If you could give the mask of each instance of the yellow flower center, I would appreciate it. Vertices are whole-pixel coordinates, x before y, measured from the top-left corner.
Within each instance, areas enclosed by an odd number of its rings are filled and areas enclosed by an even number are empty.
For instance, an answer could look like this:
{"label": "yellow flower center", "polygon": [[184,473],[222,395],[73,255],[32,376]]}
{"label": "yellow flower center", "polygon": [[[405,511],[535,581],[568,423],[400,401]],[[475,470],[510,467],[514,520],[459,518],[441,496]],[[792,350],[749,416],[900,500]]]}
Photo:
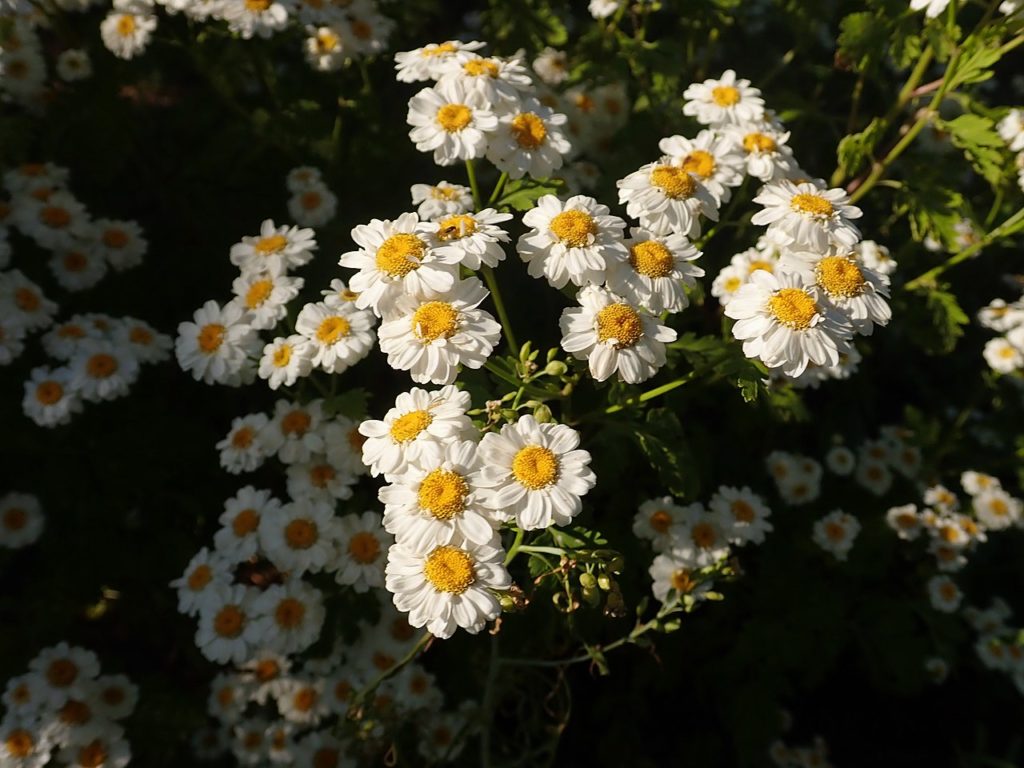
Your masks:
{"label": "yellow flower center", "polygon": [[34,750],[34,741],[30,732],[24,729],[14,729],[8,733],[4,743],[7,750],[11,757],[15,759],[29,757]]}
{"label": "yellow flower center", "polygon": [[1009,514],[1009,506],[1004,500],[996,498],[992,500],[989,505],[990,511],[995,515],[1001,517],[1005,516]]}
{"label": "yellow flower center", "polygon": [[395,442],[402,443],[408,442],[414,439],[431,424],[433,417],[427,410],[416,410],[402,415],[393,422],[389,431],[390,435]]}
{"label": "yellow flower center", "polygon": [[558,457],[549,449],[539,445],[528,445],[517,452],[513,459],[511,467],[514,478],[523,486],[531,490],[538,490],[554,484],[558,477],[560,468]]}
{"label": "yellow flower center", "polygon": [[835,521],[831,521],[825,525],[825,534],[828,539],[834,542],[841,542],[845,537],[845,527],[841,524]]}
{"label": "yellow flower center", "polygon": [[307,191],[300,197],[299,201],[301,205],[305,210],[310,211],[317,209],[322,204],[322,197],[317,191]]}
{"label": "yellow flower center", "polygon": [[673,521],[672,516],[666,510],[658,509],[649,517],[649,524],[653,530],[660,534],[666,534]]}
{"label": "yellow flower center", "polygon": [[70,272],[75,273],[84,271],[88,266],[89,262],[87,257],[81,251],[70,251],[65,254],[62,261],[64,268]]}
{"label": "yellow flower center", "polygon": [[225,605],[218,612],[214,618],[213,623],[213,629],[218,636],[230,638],[236,637],[241,633],[245,623],[245,615],[237,605]]}
{"label": "yellow flower center", "polygon": [[77,666],[71,659],[65,658],[61,658],[53,661],[48,667],[46,673],[47,681],[53,686],[59,688],[67,687],[73,684],[79,676],[79,670]]}
{"label": "yellow flower center", "polygon": [[377,560],[380,554],[381,548],[379,540],[372,533],[363,531],[356,534],[350,539],[348,547],[349,553],[355,561],[361,564],[370,564]]}
{"label": "yellow flower center", "polygon": [[412,319],[412,329],[417,338],[424,342],[432,342],[441,338],[449,338],[456,332],[458,325],[459,313],[451,304],[441,301],[431,301],[420,306],[414,313]]}
{"label": "yellow flower center", "polygon": [[756,132],[752,132],[745,135],[742,142],[743,146],[747,153],[765,153],[774,152],[777,148],[777,143],[773,138],[764,134]]}
{"label": "yellow flower center", "polygon": [[24,287],[20,287],[14,293],[14,298],[16,306],[23,311],[28,312],[32,312],[37,310],[41,304],[41,300],[39,294],[30,288]]}
{"label": "yellow flower center", "polygon": [[38,402],[45,406],[50,406],[58,402],[62,398],[64,393],[62,385],[58,382],[50,380],[39,383],[35,392],[35,396]]}
{"label": "yellow flower center", "polygon": [[599,343],[604,343],[614,339],[616,349],[631,347],[640,340],[643,335],[643,325],[642,320],[638,312],[627,304],[611,304],[600,310],[596,316],[598,339]]}
{"label": "yellow flower center", "polygon": [[714,526],[706,522],[699,522],[692,527],[691,536],[695,544],[702,549],[708,549],[714,546],[717,540],[717,535]]}
{"label": "yellow flower center", "polygon": [[285,629],[293,629],[301,625],[306,611],[305,605],[297,599],[291,597],[287,597],[279,602],[275,610],[274,617],[277,625]]}
{"label": "yellow flower center", "polygon": [[756,260],[752,260],[748,266],[748,275],[759,270],[766,271],[770,273],[774,273],[774,263],[767,260]]}
{"label": "yellow flower center", "polygon": [[266,11],[271,6],[271,0],[244,0],[244,3],[247,10],[254,13],[258,13]]}
{"label": "yellow flower center", "polygon": [[137,26],[134,16],[127,14],[119,16],[116,27],[118,34],[124,37],[131,36],[134,32]]}
{"label": "yellow flower center", "polygon": [[489,59],[476,59],[466,62],[463,66],[464,71],[469,75],[474,77],[485,76],[492,78],[497,78],[500,72],[500,68],[497,63]]}
{"label": "yellow flower center", "polygon": [[586,211],[576,210],[568,210],[554,216],[549,225],[550,230],[561,242],[570,247],[583,247],[589,244],[597,233],[597,226],[595,221]]}
{"label": "yellow flower center", "polygon": [[79,749],[77,755],[77,765],[83,768],[100,768],[107,763],[108,754],[103,742],[97,739]]}
{"label": "yellow flower center", "polygon": [[731,510],[735,519],[739,522],[747,524],[752,523],[756,517],[754,509],[747,501],[739,499],[731,503]]}
{"label": "yellow flower center", "polygon": [[444,219],[439,223],[437,235],[438,239],[446,242],[459,239],[470,236],[477,230],[477,223],[473,217],[465,214],[460,214]]}
{"label": "yellow flower center", "polygon": [[86,364],[86,370],[89,376],[100,379],[104,379],[113,375],[118,369],[118,362],[113,356],[105,353],[99,353],[90,357]]}
{"label": "yellow flower center", "polygon": [[682,167],[663,165],[658,165],[652,171],[650,177],[651,183],[660,189],[668,197],[674,200],[687,199],[693,196],[697,188],[697,183],[690,174]]}
{"label": "yellow flower center", "polygon": [[457,188],[451,187],[443,187],[437,186],[431,188],[430,194],[432,198],[436,199],[449,201],[457,199],[461,193]]}
{"label": "yellow flower center", "polygon": [[390,277],[404,277],[412,271],[418,269],[426,247],[424,242],[416,235],[405,233],[400,233],[387,238],[376,251],[376,267]]}
{"label": "yellow flower center", "polygon": [[309,472],[310,482],[314,487],[322,489],[327,488],[330,482],[335,479],[337,472],[330,464],[319,464],[312,467]]}
{"label": "yellow flower center", "polygon": [[864,290],[866,282],[859,267],[853,259],[845,256],[830,256],[820,260],[815,269],[817,282],[830,296],[851,297],[860,295]]}
{"label": "yellow flower center", "polygon": [[322,29],[317,32],[316,41],[319,52],[324,53],[330,52],[336,50],[340,44],[340,39],[336,34],[331,31],[326,29]]}
{"label": "yellow flower center", "polygon": [[129,236],[122,229],[112,228],[104,231],[101,238],[104,245],[109,248],[120,249],[126,246],[129,241]]}
{"label": "yellow flower center", "polygon": [[741,278],[733,276],[726,279],[723,287],[726,292],[731,294],[738,290],[742,284]]}
{"label": "yellow flower center", "polygon": [[449,520],[464,511],[466,499],[469,492],[469,486],[465,479],[457,473],[442,469],[436,469],[431,472],[423,479],[418,494],[419,506],[439,520]]}
{"label": "yellow flower center", "polygon": [[467,552],[452,546],[441,546],[436,548],[428,555],[424,564],[424,574],[429,582],[440,592],[445,592],[453,594],[462,594],[475,582],[474,563],[472,558]]}
{"label": "yellow flower center", "polygon": [[741,95],[738,89],[732,86],[717,86],[712,89],[711,96],[715,104],[721,107],[729,107],[737,104],[740,100]]}
{"label": "yellow flower center", "polygon": [[682,169],[703,179],[707,179],[714,175],[717,165],[713,155],[703,150],[695,150],[684,158],[682,165]]}
{"label": "yellow flower center", "polygon": [[291,548],[305,550],[313,546],[318,540],[318,527],[316,523],[312,521],[304,519],[297,519],[288,523],[284,530],[284,537],[286,541]]}
{"label": "yellow flower center", "polygon": [[323,319],[318,326],[316,332],[316,339],[325,345],[332,345],[341,339],[349,335],[351,328],[350,323],[344,318],[340,316],[330,316]]}
{"label": "yellow flower center", "polygon": [[273,281],[269,279],[265,279],[256,281],[250,285],[245,295],[244,301],[246,306],[249,310],[254,310],[261,306],[270,296],[273,290]]}
{"label": "yellow flower center", "polygon": [[438,109],[436,116],[438,122],[444,130],[450,133],[458,132],[464,129],[472,120],[472,113],[469,107],[463,104],[446,104]]}
{"label": "yellow flower center", "polygon": [[671,587],[676,590],[679,594],[685,594],[690,592],[697,584],[690,578],[690,571],[686,569],[678,569],[671,574],[670,581]]}
{"label": "yellow flower center", "polygon": [[954,601],[958,597],[958,592],[956,586],[950,582],[944,582],[939,588],[940,595],[945,601],[950,602]]}
{"label": "yellow flower center", "polygon": [[431,48],[426,48],[421,51],[421,56],[426,57],[432,57],[455,52],[458,48],[451,42],[446,42]]}
{"label": "yellow flower center", "polygon": [[254,250],[259,254],[263,256],[271,255],[280,252],[288,243],[287,238],[280,234],[275,234],[270,236],[260,238],[253,246]]}
{"label": "yellow flower center", "polygon": [[292,349],[290,345],[286,343],[277,347],[274,351],[272,357],[272,363],[274,367],[281,368],[285,367],[289,364],[292,354]]}
{"label": "yellow flower center", "polygon": [[237,537],[241,538],[254,532],[258,529],[260,518],[259,514],[254,509],[248,508],[239,512],[232,521],[232,528],[233,532]]}
{"label": "yellow flower center", "polygon": [[225,333],[225,329],[223,325],[215,324],[208,324],[201,328],[197,337],[197,341],[200,349],[203,353],[211,354],[217,350],[223,342]]}
{"label": "yellow flower center", "polygon": [[777,320],[784,325],[795,330],[804,330],[810,327],[811,323],[817,314],[817,308],[814,300],[805,290],[794,288],[783,288],[774,294],[768,301],[768,309]]}
{"label": "yellow flower center", "polygon": [[372,39],[373,34],[373,29],[370,24],[360,19],[354,19],[350,21],[350,28],[357,39],[364,40]]}
{"label": "yellow flower center", "polygon": [[673,271],[674,261],[672,254],[667,247],[657,241],[649,240],[631,246],[629,261],[634,270],[639,274],[653,278],[667,277]]}
{"label": "yellow flower center", "polygon": [[3,527],[10,531],[17,531],[24,528],[28,521],[28,514],[22,508],[13,508],[5,511],[3,515]]}
{"label": "yellow flower center", "polygon": [[520,113],[511,120],[511,130],[514,137],[519,146],[525,149],[535,149],[545,142],[547,131],[546,127],[542,119],[533,113]]}
{"label": "yellow flower center", "polygon": [[62,229],[68,226],[71,221],[71,214],[64,208],[57,206],[47,206],[42,209],[40,213],[40,218],[42,222],[49,227],[57,229]]}
{"label": "yellow flower center", "polygon": [[810,193],[797,193],[791,200],[791,206],[794,211],[814,216],[829,217],[834,213],[834,209],[830,201],[819,195]]}
{"label": "yellow flower center", "polygon": [[187,580],[187,584],[190,590],[197,592],[203,590],[211,581],[213,577],[212,570],[209,565],[201,564],[192,571]]}
{"label": "yellow flower center", "polygon": [[234,433],[231,438],[231,445],[238,449],[245,449],[251,446],[254,440],[255,436],[254,430],[248,426],[243,426]]}

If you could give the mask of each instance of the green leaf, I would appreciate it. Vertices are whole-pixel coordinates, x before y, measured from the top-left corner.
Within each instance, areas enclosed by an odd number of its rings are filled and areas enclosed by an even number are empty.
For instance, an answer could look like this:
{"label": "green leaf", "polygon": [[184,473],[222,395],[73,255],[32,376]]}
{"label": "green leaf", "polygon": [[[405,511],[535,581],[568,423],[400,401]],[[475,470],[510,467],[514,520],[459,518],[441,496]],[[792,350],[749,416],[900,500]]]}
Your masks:
{"label": "green leaf", "polygon": [[914,241],[922,242],[926,237],[930,237],[941,243],[949,250],[955,250],[957,233],[955,227],[962,217],[961,212],[967,213],[967,206],[963,196],[959,191],[945,186],[938,169],[930,172],[922,168],[922,172],[905,178],[903,187],[898,194],[902,206],[906,207]]}
{"label": "green leaf", "polygon": [[527,211],[534,207],[537,199],[548,194],[557,194],[564,185],[563,181],[559,179],[550,179],[539,181],[529,178],[524,178],[508,184],[505,189],[505,194],[498,200],[496,207],[500,210],[504,208],[511,208],[518,211]]}
{"label": "green leaf", "polygon": [[953,144],[964,151],[965,155],[975,170],[993,186],[999,186],[1003,179],[1007,165],[1004,150],[1004,143],[996,130],[994,121],[989,118],[974,114],[964,114],[952,120],[938,122],[940,129],[947,131]]}
{"label": "green leaf", "polygon": [[990,79],[993,75],[992,67],[999,61],[1000,57],[999,49],[1000,41],[998,37],[991,40],[979,37],[971,37],[965,42],[961,56],[950,79],[947,90],[952,91],[963,85],[980,83]]}
{"label": "green leaf", "polygon": [[369,393],[365,389],[357,388],[332,396],[326,400],[324,406],[329,413],[339,413],[352,419],[360,420],[366,417],[368,407]]}
{"label": "green leaf", "polygon": [[699,482],[695,472],[689,470],[693,463],[688,445],[683,436],[682,426],[676,414],[667,408],[656,408],[650,410],[647,415],[646,423],[635,425],[632,434],[651,465],[657,472],[660,480],[668,492],[677,497],[692,498],[696,496],[699,490]]}
{"label": "green leaf", "polygon": [[955,295],[948,291],[948,285],[944,284],[931,288],[927,287],[909,292],[906,297],[905,316],[912,340],[929,354],[948,354],[955,348],[957,341],[964,333],[964,326],[969,325],[970,319],[960,306]]}
{"label": "green leaf", "polygon": [[841,20],[838,41],[837,60],[857,71],[865,70],[885,51],[890,36],[885,21],[870,12],[856,12],[848,15]]}
{"label": "green leaf", "polygon": [[872,158],[875,147],[884,134],[885,126],[881,118],[874,118],[863,131],[844,137],[840,142],[837,149],[838,167],[844,178],[850,178],[856,175],[865,164]]}

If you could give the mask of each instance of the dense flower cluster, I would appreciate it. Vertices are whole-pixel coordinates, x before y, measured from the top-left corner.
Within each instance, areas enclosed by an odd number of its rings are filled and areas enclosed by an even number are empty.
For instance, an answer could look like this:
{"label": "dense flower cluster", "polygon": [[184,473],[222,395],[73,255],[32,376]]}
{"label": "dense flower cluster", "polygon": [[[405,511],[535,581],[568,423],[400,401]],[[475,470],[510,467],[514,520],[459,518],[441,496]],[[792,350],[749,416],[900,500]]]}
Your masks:
{"label": "dense flower cluster", "polygon": [[989,340],[984,347],[983,354],[985,360],[992,370],[1002,374],[1010,374],[1024,368],[1024,296],[1011,303],[996,298],[978,312],[977,319],[982,326],[1001,335]]}

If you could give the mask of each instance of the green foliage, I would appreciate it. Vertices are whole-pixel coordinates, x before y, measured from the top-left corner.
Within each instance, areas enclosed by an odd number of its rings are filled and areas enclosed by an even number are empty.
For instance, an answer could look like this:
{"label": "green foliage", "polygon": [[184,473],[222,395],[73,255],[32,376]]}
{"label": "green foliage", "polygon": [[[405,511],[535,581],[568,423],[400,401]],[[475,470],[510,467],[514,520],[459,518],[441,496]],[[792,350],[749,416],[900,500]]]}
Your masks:
{"label": "green foliage", "polygon": [[1005,143],[995,129],[995,124],[991,118],[973,114],[965,114],[948,121],[938,121],[939,129],[949,132],[952,143],[964,151],[966,157],[977,172],[993,187],[999,186],[1006,175],[1007,164]]}
{"label": "green foliage", "polygon": [[838,170],[844,178],[851,178],[857,175],[863,167],[871,161],[876,146],[885,133],[886,126],[880,118],[874,118],[861,132],[848,135],[841,140],[837,148]]}
{"label": "green foliage", "polygon": [[949,286],[944,283],[933,287],[925,287],[905,294],[899,308],[905,315],[904,322],[909,331],[910,341],[931,355],[943,355],[951,353],[964,333],[964,328],[971,320],[961,308],[955,295],[948,290]]}

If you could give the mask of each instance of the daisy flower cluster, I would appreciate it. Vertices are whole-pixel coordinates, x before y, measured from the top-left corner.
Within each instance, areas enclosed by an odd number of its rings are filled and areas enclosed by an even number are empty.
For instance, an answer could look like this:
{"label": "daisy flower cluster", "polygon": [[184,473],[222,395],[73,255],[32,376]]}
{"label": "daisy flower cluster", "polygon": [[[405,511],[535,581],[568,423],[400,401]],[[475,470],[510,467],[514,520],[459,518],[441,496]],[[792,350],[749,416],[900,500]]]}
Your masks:
{"label": "daisy flower cluster", "polygon": [[861,234],[853,222],[862,215],[841,189],[829,189],[800,168],[788,143],[789,133],[764,104],[760,91],[729,69],[719,78],[691,85],[684,93],[684,113],[707,127],[692,140],[677,136],[661,140],[662,158],[620,181],[620,197],[645,226],[657,232],[672,230],[699,237],[703,218],[717,221],[719,208],[748,175],[764,184],[753,200],[764,208],[753,215],[751,222],[768,228],[756,247],[737,255],[713,284],[713,294],[723,300],[725,315],[736,321],[732,330],[748,357],[756,357],[777,374],[799,380],[806,386],[826,378],[845,377],[856,362],[853,336],[871,334],[875,325],[885,326],[890,318],[888,275],[867,263],[880,250],[873,243],[858,249]]}
{"label": "daisy flower cluster", "polygon": [[124,675],[102,675],[98,657],[92,651],[63,642],[41,651],[28,665],[28,671],[7,681],[2,699],[5,713],[0,723],[0,765],[22,768],[37,768],[51,763],[78,768],[101,766],[105,768],[122,768],[129,763],[131,756],[130,746],[119,722],[132,714],[138,699],[138,688]]}
{"label": "daisy flower cluster", "polygon": [[1024,297],[1019,297],[1017,300],[1009,303],[1002,299],[995,299],[978,312],[977,319],[982,326],[1001,335],[989,340],[985,345],[983,352],[984,359],[993,370],[1001,374],[1012,374],[1024,368]]}
{"label": "daisy flower cluster", "polygon": [[927,589],[932,606],[942,612],[955,612],[961,603],[962,593],[949,574],[959,572],[967,565],[969,556],[994,532],[1024,525],[1024,503],[1003,489],[999,480],[993,476],[971,470],[961,474],[961,487],[970,497],[969,507],[961,502],[956,493],[941,485],[930,486],[924,492],[922,509],[913,503],[890,508],[886,514],[886,523],[901,540],[909,542],[921,540],[927,543],[926,552],[932,556],[939,573],[929,580]]}
{"label": "daisy flower cluster", "polygon": [[519,531],[532,531],[569,523],[582,509],[582,498],[597,482],[589,466],[591,454],[579,448],[579,433],[564,424],[539,423],[529,414],[483,435],[466,414],[470,406],[470,395],[449,385],[433,392],[415,388],[400,395],[382,420],[366,420],[358,428],[366,439],[361,454],[372,476],[382,475],[387,484],[378,491],[384,507],[383,525],[395,538],[387,557],[385,586],[392,594],[396,608],[409,614],[409,623],[441,638],[448,638],[460,627],[475,634],[502,612],[498,596],[512,585],[498,528],[513,521]]}
{"label": "daisy flower cluster", "polygon": [[0,547],[11,549],[19,549],[33,544],[41,536],[45,523],[45,519],[40,501],[35,495],[17,492],[9,492],[0,498]]}
{"label": "daisy flower cluster", "polygon": [[774,529],[769,520],[771,513],[762,498],[746,487],[740,488],[721,486],[705,505],[699,501],[682,507],[670,496],[647,500],[640,505],[633,521],[633,532],[640,538],[648,540],[657,554],[649,570],[653,583],[653,595],[663,603],[681,601],[689,608],[707,598],[713,586],[712,579],[732,553],[731,547],[764,543],[766,534]]}
{"label": "daisy flower cluster", "polygon": [[1006,601],[997,597],[992,600],[988,608],[982,609],[970,606],[963,609],[962,614],[976,634],[975,652],[982,664],[987,668],[1009,676],[1019,692],[1024,696],[1024,643],[1022,643],[1022,628],[1007,624],[1013,614]]}
{"label": "daisy flower cluster", "polygon": [[270,219],[263,221],[258,234],[246,237],[230,248],[230,260],[241,272],[232,285],[233,298],[222,306],[212,299],[194,313],[193,320],[179,323],[175,349],[180,367],[204,383],[237,386],[253,382],[257,376],[266,380],[271,389],[289,387],[318,369],[328,374],[342,372],[367,355],[375,339],[373,314],[356,306],[357,297],[341,280],[334,280],[326,290],[321,291],[322,301],[305,303],[297,315],[290,335],[273,337],[268,343],[259,336],[260,331],[273,331],[287,318],[289,302],[297,297],[305,281],[289,273],[311,261],[317,246],[312,229],[277,225]]}
{"label": "daisy flower cluster", "polygon": [[32,109],[40,109],[45,100],[47,72],[42,43],[36,30],[41,14],[29,10],[24,14],[18,14],[6,4],[0,7],[0,95]]}

